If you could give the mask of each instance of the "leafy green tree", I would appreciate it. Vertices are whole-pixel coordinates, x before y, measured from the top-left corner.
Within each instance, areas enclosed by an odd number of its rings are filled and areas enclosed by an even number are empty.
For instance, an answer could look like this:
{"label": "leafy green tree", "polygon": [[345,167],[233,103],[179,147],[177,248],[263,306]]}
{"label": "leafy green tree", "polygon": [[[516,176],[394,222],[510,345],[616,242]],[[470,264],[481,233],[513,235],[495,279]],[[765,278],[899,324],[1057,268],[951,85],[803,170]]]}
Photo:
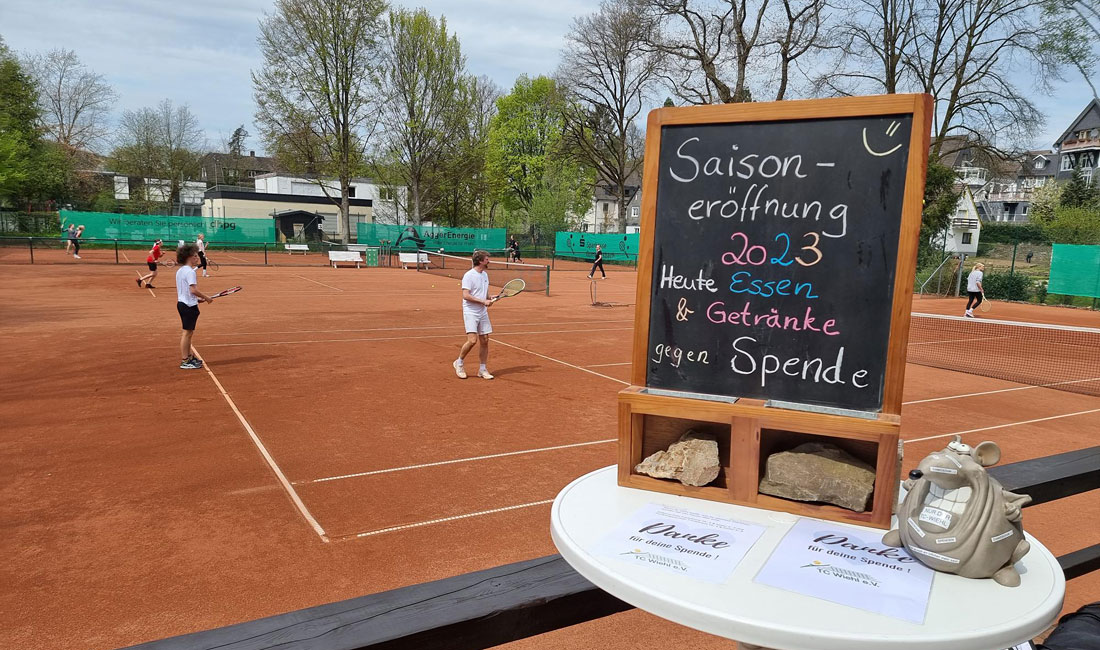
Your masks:
{"label": "leafy green tree", "polygon": [[437,175],[436,188],[441,199],[430,214],[433,222],[456,226],[484,226],[495,206],[495,198],[485,169],[488,146],[489,126],[496,111],[496,101],[501,95],[500,89],[486,77],[467,77],[461,85],[459,102],[465,117],[461,122]]}
{"label": "leafy green tree", "polygon": [[465,62],[457,36],[449,34],[445,18],[435,19],[424,8],[413,11],[395,9],[390,12],[388,26],[383,43],[381,64],[378,68],[379,86],[387,100],[381,106],[381,117],[384,158],[389,161],[409,191],[409,219],[418,224],[435,204],[446,198],[435,183],[451,159],[458,154],[455,145],[467,124],[465,106],[461,103],[465,82]]}
{"label": "leafy green tree", "polygon": [[340,195],[328,197],[340,208],[343,237],[348,240],[353,229],[350,219],[350,180],[362,168],[365,147],[376,125],[377,111],[372,102],[371,72],[379,55],[379,44],[383,29],[381,17],[388,7],[384,0],[276,0],[274,13],[261,20],[258,42],[264,58],[264,67],[251,73],[257,110],[256,117],[264,141],[290,171],[316,173],[319,187],[328,195],[331,179],[336,179]]}
{"label": "leafy green tree", "polygon": [[[591,203],[592,173],[574,162],[563,153],[563,100],[554,81],[544,76],[531,79],[524,75],[517,80],[511,92],[497,101],[497,113],[490,126],[487,168],[490,179],[505,208],[514,211],[522,211],[531,217],[536,198],[543,194],[561,194],[561,201],[543,201],[542,205],[558,206],[564,219],[565,214],[582,214]],[[534,238],[547,232],[529,221],[526,227]]]}
{"label": "leafy green tree", "polygon": [[1059,207],[1055,212],[1054,219],[1045,227],[1045,231],[1050,239],[1055,243],[1076,244],[1100,244],[1100,209],[1081,207]]}
{"label": "leafy green tree", "polygon": [[1093,49],[1100,36],[1100,4],[1093,0],[1043,0],[1043,10],[1040,25],[1040,32],[1042,39],[1039,49],[1059,63],[1075,69],[1090,88],[1094,97],[1097,97],[1097,88],[1093,83],[1097,70],[1097,59]]}
{"label": "leafy green tree", "polygon": [[1041,225],[1049,224],[1054,218],[1056,208],[1060,205],[1063,191],[1063,186],[1051,180],[1038,187],[1032,192],[1028,214],[1028,221]]}
{"label": "leafy green tree", "polygon": [[38,92],[33,78],[0,39],[0,205],[21,206],[31,202],[63,198],[69,166],[56,145],[44,141],[38,125],[41,115],[37,105]]}
{"label": "leafy green tree", "polygon": [[111,156],[117,172],[162,181],[162,186],[146,186],[144,200],[156,203],[174,203],[179,201],[183,181],[197,178],[201,167],[201,152],[205,144],[204,135],[195,116],[186,105],[175,106],[171,100],[165,99],[155,107],[146,107],[132,111],[123,111],[116,136],[116,146]]}
{"label": "leafy green tree", "polygon": [[1064,207],[1091,207],[1096,205],[1100,196],[1095,184],[1086,179],[1080,166],[1073,170],[1072,178],[1063,186],[1059,206]]}
{"label": "leafy green tree", "polygon": [[949,224],[951,217],[955,212],[960,195],[955,189],[956,176],[954,170],[936,162],[930,161],[927,170],[918,252],[918,266],[921,267],[930,263],[937,264],[941,261],[939,257],[941,247],[939,236]]}

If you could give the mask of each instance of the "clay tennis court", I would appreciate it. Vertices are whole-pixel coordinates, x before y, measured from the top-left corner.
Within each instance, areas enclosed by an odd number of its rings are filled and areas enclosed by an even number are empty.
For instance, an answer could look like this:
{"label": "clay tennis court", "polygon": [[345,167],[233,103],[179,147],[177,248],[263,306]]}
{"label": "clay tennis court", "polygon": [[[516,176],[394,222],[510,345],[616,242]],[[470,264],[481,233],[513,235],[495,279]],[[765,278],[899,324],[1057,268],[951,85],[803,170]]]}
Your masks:
{"label": "clay tennis court", "polygon": [[[571,479],[615,462],[616,392],[628,383],[635,280],[634,272],[610,265],[598,296],[611,306],[593,307],[584,271],[554,270],[550,296],[526,293],[493,306],[492,381],[456,379],[450,365],[462,341],[458,281],[400,269],[227,266],[200,287],[215,290],[240,283],[244,291],[203,307],[194,344],[208,366],[195,372],[177,369],[178,328],[172,272],[163,272],[154,291],[137,288],[132,279],[143,266],[131,250],[132,265],[0,264],[0,343],[4,352],[0,405],[4,587],[0,592],[0,647],[106,650],[555,553],[548,531],[550,501]],[[1100,398],[912,364],[907,367],[902,433],[907,443],[905,470],[958,433],[969,443],[995,439],[1010,462],[1092,446],[1100,426]],[[732,643],[688,630],[636,610],[512,644],[513,648],[636,648],[674,638],[678,646],[731,649]],[[1058,556],[1096,542],[1100,502],[1086,494],[1027,509],[1024,526]],[[990,317],[1100,328],[1100,314],[1081,310],[998,304]],[[1100,573],[1068,582],[1066,610],[1072,610],[1100,595]],[[959,315],[963,300],[915,300],[914,311]]]}

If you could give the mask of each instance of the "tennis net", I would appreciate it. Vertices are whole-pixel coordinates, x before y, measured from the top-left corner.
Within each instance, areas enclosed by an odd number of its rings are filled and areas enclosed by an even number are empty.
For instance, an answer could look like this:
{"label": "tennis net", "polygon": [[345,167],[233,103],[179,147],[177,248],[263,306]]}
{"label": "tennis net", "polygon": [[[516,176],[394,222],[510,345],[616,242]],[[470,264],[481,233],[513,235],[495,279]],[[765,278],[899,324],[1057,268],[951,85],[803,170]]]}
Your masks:
{"label": "tennis net", "polygon": [[[549,265],[539,265],[510,262],[492,259],[488,270],[490,286],[501,287],[510,280],[519,278],[524,280],[527,292],[543,292],[549,296],[550,270]],[[426,256],[427,264],[417,264],[417,271],[440,276],[459,279],[472,267],[471,258],[431,252],[423,251],[419,255]]]}
{"label": "tennis net", "polygon": [[1025,384],[1096,396],[1100,396],[1100,329],[914,313],[911,321],[907,359],[910,363],[952,370]]}

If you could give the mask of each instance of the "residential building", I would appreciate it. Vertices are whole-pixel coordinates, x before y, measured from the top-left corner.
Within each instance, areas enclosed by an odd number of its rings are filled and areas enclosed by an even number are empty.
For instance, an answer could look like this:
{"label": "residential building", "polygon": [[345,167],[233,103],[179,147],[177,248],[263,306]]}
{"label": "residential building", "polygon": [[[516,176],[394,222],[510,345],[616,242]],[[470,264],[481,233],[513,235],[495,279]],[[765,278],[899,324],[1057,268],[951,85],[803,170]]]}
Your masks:
{"label": "residential building", "polygon": [[[610,182],[602,181],[594,186],[592,203],[588,211],[575,221],[573,228],[579,232],[606,233],[620,232],[617,222],[618,199],[615,195],[616,188]],[[626,188],[626,232],[637,232],[640,225],[641,191],[641,174],[634,174],[629,179]]]}
{"label": "residential building", "polygon": [[[357,177],[350,180],[349,189],[349,198],[369,200],[372,207],[373,220],[378,223],[395,224],[405,224],[404,208],[407,198],[407,188],[396,188],[365,178]],[[257,175],[254,179],[254,186],[257,192],[328,198],[328,196],[339,197],[340,193],[339,181],[332,179],[319,180],[316,176],[270,173]]]}
{"label": "residential building", "polygon": [[1060,181],[1068,180],[1076,167],[1080,167],[1087,181],[1091,182],[1095,180],[1094,173],[1100,163],[1100,99],[1093,98],[1085,108],[1063,133],[1055,144],[1055,149],[1062,155],[1056,177]]}
{"label": "residential building", "polygon": [[254,151],[249,151],[247,155],[241,155],[226,153],[208,153],[202,157],[200,177],[209,186],[223,185],[252,186],[256,177],[279,171],[280,167],[276,159],[271,157],[256,156]]}

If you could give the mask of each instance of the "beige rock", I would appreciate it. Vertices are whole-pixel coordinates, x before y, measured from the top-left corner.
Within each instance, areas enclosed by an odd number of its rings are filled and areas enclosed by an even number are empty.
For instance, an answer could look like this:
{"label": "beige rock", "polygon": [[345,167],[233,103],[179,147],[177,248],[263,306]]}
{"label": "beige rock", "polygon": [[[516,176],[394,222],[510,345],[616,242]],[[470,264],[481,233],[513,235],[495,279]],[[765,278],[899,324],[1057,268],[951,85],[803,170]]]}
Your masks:
{"label": "beige rock", "polygon": [[704,486],[715,480],[720,470],[717,439],[711,435],[689,430],[665,451],[658,451],[648,457],[635,467],[636,472],[659,478],[676,479],[685,485]]}
{"label": "beige rock", "polygon": [[874,488],[875,472],[873,467],[857,459],[835,445],[824,443],[805,443],[789,451],[772,454],[767,458],[765,475],[759,484],[759,491],[765,494],[794,500],[830,503],[858,512],[865,511]]}

